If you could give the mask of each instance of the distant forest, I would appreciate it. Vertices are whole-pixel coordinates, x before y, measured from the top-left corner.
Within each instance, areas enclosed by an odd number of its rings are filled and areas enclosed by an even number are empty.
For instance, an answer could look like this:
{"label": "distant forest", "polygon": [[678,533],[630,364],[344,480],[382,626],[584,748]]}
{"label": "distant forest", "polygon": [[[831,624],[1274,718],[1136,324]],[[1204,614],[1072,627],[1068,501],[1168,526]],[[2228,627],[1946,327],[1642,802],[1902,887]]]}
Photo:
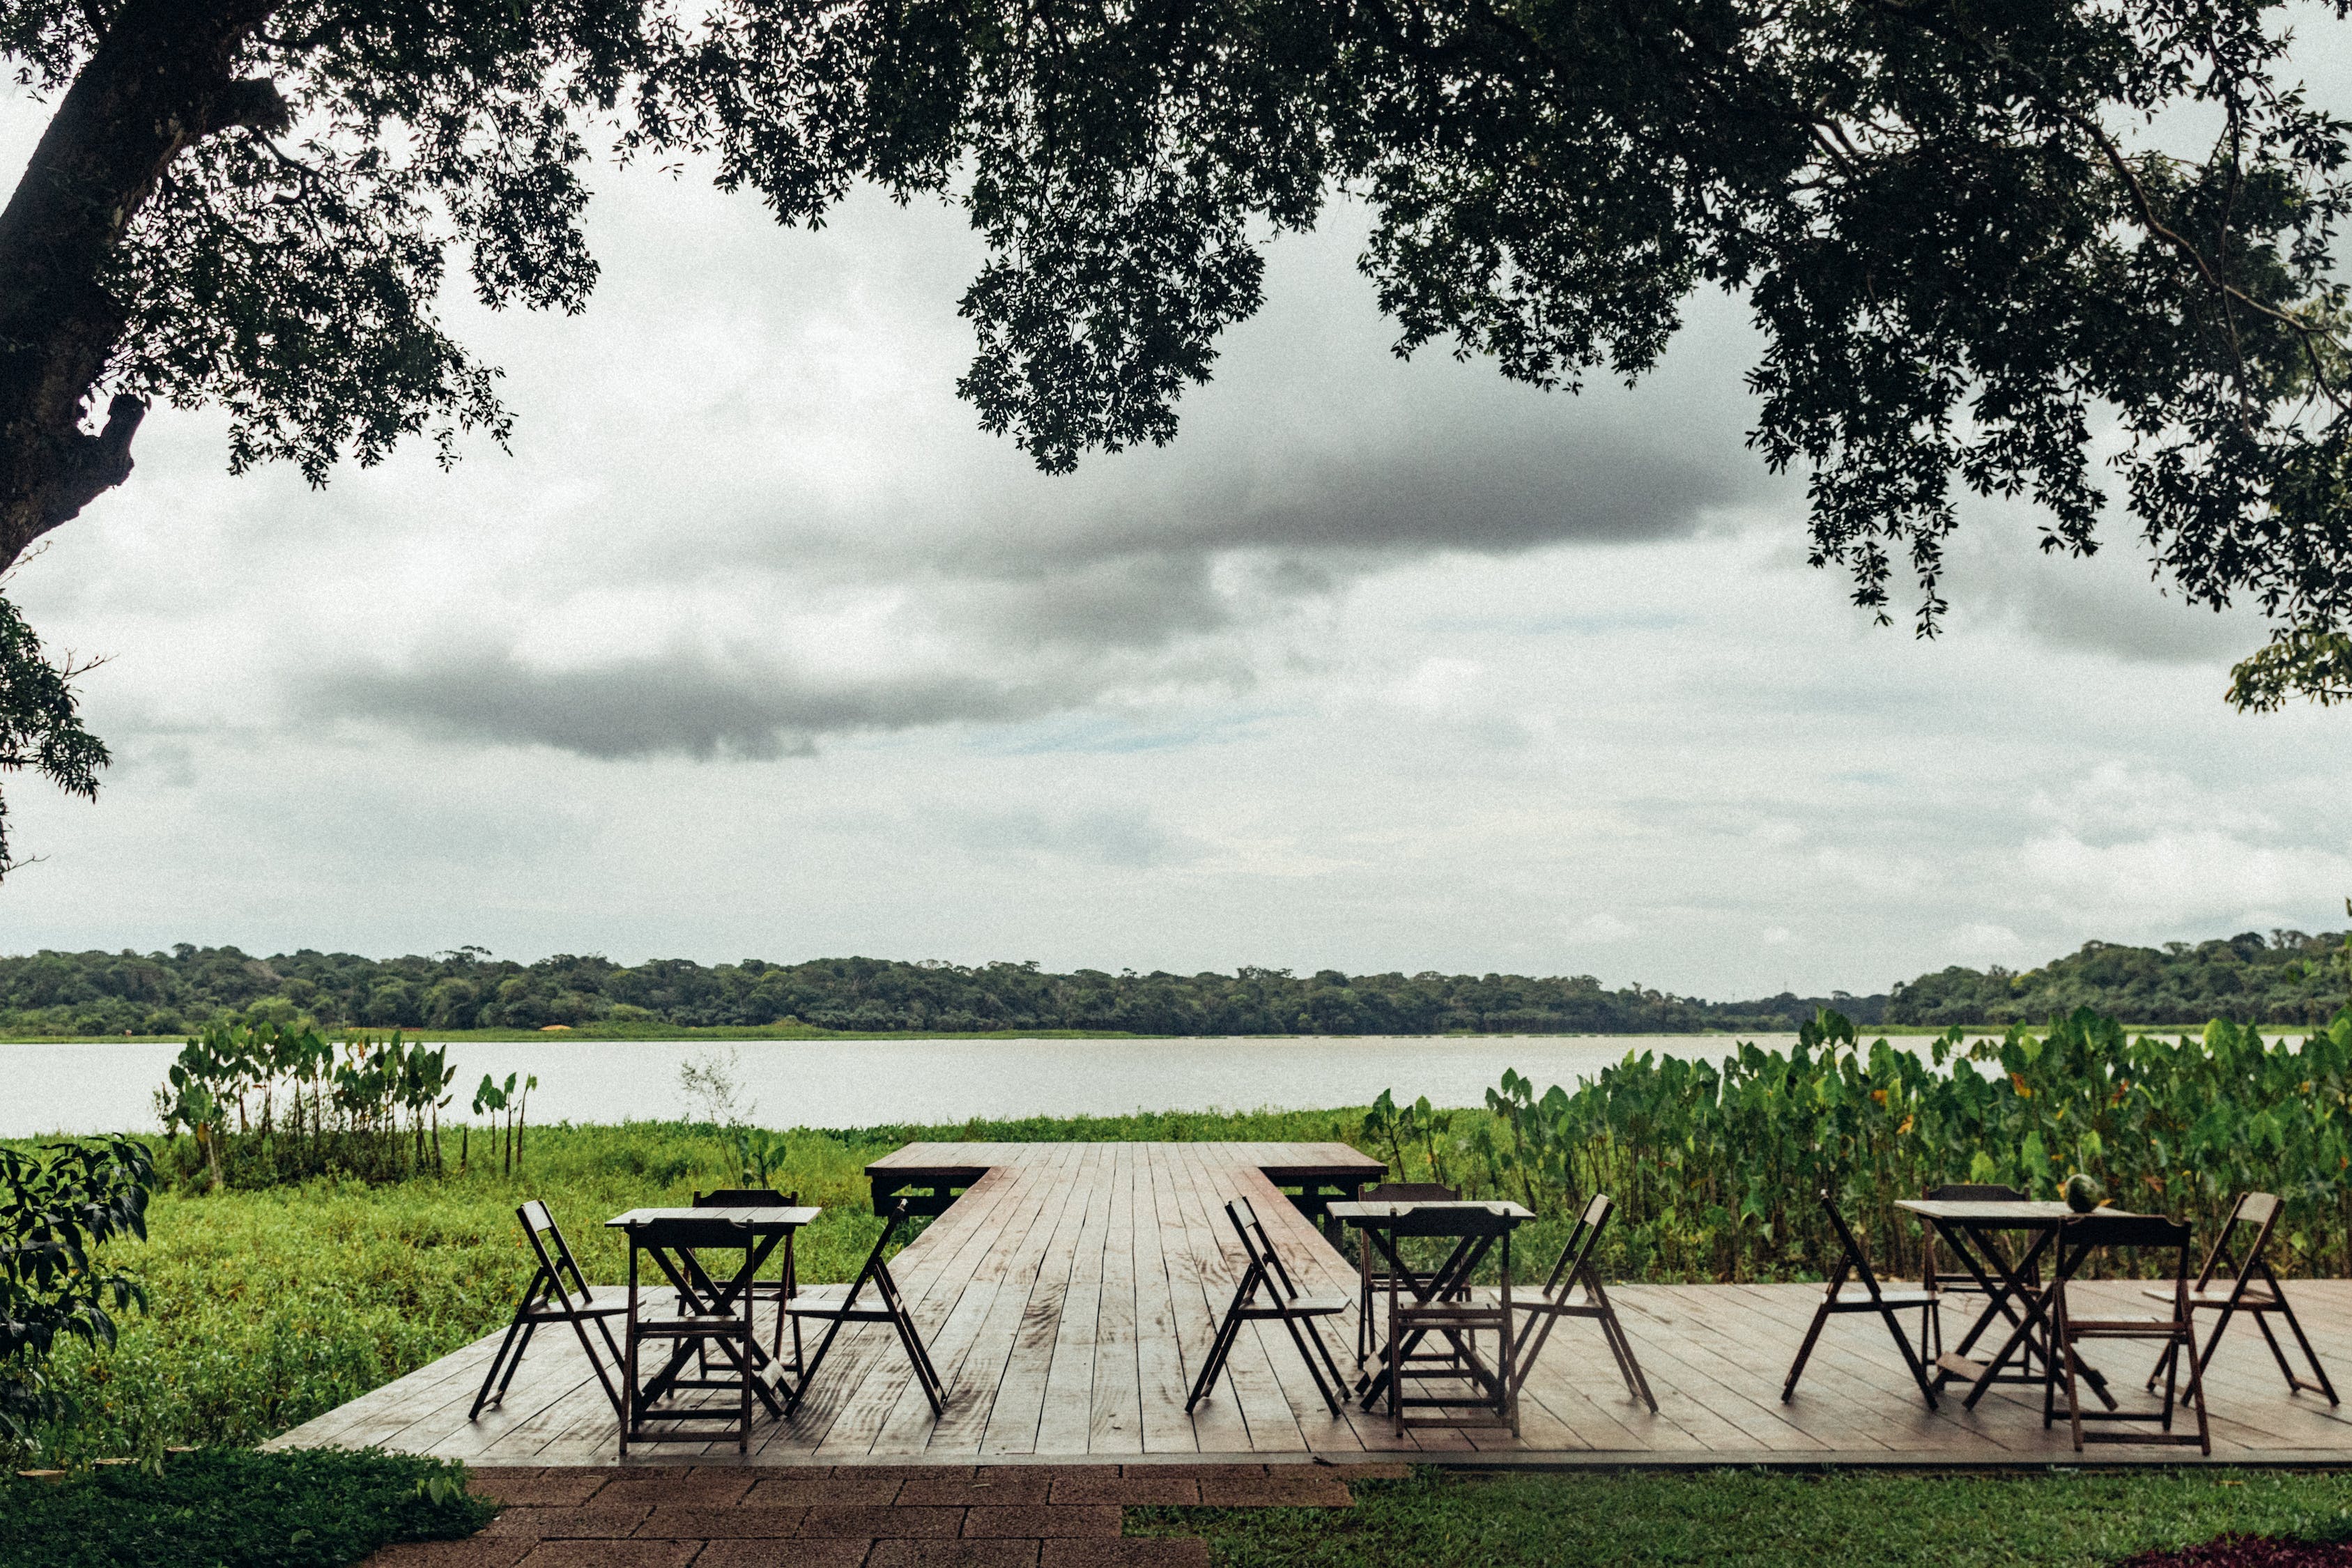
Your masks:
{"label": "distant forest", "polygon": [[1293,972],[1244,967],[1236,973],[1044,973],[1033,963],[964,966],[851,957],[780,965],[759,960],[709,966],[680,959],[623,966],[599,957],[557,956],[529,964],[495,959],[479,948],[384,960],[309,951],[258,959],[229,947],[115,953],[52,952],[0,959],[0,1030],[16,1035],[175,1034],[215,1018],[313,1020],[325,1027],[541,1029],[551,1025],[711,1027],[792,1025],[858,1032],[1094,1030],[1165,1035],[1785,1031],[1828,1005],[1865,1025],[2034,1022],[2086,1004],[2137,1023],[2195,1024],[2218,1016],[2272,1024],[2321,1024],[2347,1002],[2345,936],[2281,931],[2147,950],[2097,942],[2032,972],[1949,968],[1873,995],[1780,996],[1723,1004],[1634,986],[1609,990],[1594,978]]}
{"label": "distant forest", "polygon": [[2091,942],[2075,953],[2027,972],[1953,967],[1895,986],[1886,1003],[1885,1023],[1919,1025],[1995,1025],[2043,1020],[2085,1005],[2131,1022],[2195,1024],[2219,1017],[2273,1025],[2318,1025],[2352,1003],[2352,932],[2314,934],[2284,930],[2196,942],[2170,942],[2158,949]]}

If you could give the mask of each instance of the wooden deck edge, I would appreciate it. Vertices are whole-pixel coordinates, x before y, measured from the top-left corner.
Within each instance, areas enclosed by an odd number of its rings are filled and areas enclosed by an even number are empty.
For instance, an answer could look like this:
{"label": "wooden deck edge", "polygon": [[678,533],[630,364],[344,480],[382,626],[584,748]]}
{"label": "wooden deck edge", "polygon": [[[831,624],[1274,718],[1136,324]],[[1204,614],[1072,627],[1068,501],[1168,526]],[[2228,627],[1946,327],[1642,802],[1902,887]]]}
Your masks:
{"label": "wooden deck edge", "polygon": [[[1657,1453],[1626,1451],[1450,1452],[1372,1451],[1342,1459],[1296,1452],[1089,1455],[992,1454],[957,1461],[955,1467],[1080,1468],[1256,1465],[1291,1468],[1336,1468],[1399,1463],[1469,1473],[1704,1472],[1730,1468],[1806,1474],[1869,1470],[1927,1474],[2104,1472],[2156,1468],[2341,1472],[2352,1470],[2352,1456],[2338,1450],[2305,1450],[2212,1456],[2152,1448],[2146,1456],[2109,1451],[2095,1456],[1966,1458],[1947,1455],[1890,1455],[1880,1449],[1794,1455],[1772,1450]],[[843,1469],[911,1468],[937,1470],[942,1463],[936,1455],[872,1456],[854,1459],[808,1455],[647,1454],[591,1465],[562,1465],[563,1468],[663,1468]],[[546,1468],[547,1460],[482,1456],[467,1459],[468,1468]]]}

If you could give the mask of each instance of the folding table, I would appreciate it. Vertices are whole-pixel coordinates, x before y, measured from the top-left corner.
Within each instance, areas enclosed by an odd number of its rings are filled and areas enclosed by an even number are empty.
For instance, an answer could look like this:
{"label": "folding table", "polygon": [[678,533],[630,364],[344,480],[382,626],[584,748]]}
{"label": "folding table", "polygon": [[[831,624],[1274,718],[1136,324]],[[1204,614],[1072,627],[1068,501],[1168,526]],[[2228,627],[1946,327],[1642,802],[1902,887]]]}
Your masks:
{"label": "folding table", "polygon": [[[1970,1410],[1996,1382],[2043,1385],[2046,1373],[2032,1364],[2039,1357],[2044,1369],[2053,1364],[2049,1305],[2063,1274],[2080,1267],[2089,1254],[2083,1250],[2068,1259],[2052,1249],[2063,1224],[2082,1217],[2062,1201],[1904,1199],[1895,1205],[1927,1222],[1984,1292],[1987,1306],[1954,1348],[1936,1358],[1932,1387],[1937,1392],[1952,1382],[1969,1386],[1963,1405]],[[1976,1360],[1969,1352],[1988,1332],[2005,1323],[2008,1331],[1989,1360]],[[2117,1408],[2100,1373],[2082,1364],[2081,1374],[2109,1410]],[[2003,1232],[2031,1238],[2014,1258],[1993,1238]],[[2027,1276],[2049,1254],[2048,1278],[2038,1285]],[[2098,1212],[2116,1217],[2140,1217],[2105,1208]]]}
{"label": "folding table", "polygon": [[[1367,1279],[1371,1272],[1375,1249],[1419,1305],[1437,1302],[1466,1291],[1476,1271],[1499,1239],[1507,1267],[1509,1231],[1536,1217],[1528,1208],[1509,1201],[1390,1200],[1371,1202],[1333,1202],[1327,1206],[1329,1216],[1344,1226],[1353,1226],[1360,1232],[1360,1266]],[[1409,1215],[1427,1216],[1447,1210],[1475,1210],[1505,1217],[1511,1223],[1498,1234],[1461,1236],[1437,1268],[1428,1271],[1408,1267],[1398,1255],[1396,1233],[1398,1218]],[[1507,1377],[1510,1368],[1486,1369],[1459,1335],[1447,1333],[1452,1358],[1473,1381]],[[1370,1410],[1387,1391],[1390,1380],[1384,1358],[1381,1371],[1360,1377],[1357,1393],[1361,1405]],[[1412,1355],[1431,1331],[1419,1329],[1398,1352],[1400,1359]],[[1413,1225],[1417,1234],[1433,1235],[1425,1217]]]}
{"label": "folding table", "polygon": [[[677,1292],[680,1315],[720,1316],[751,1311],[752,1279],[780,1244],[800,1227],[814,1222],[824,1210],[808,1205],[648,1208],[632,1209],[605,1221],[606,1226],[628,1233],[632,1247],[631,1278],[636,1279],[638,1257],[648,1257]],[[781,1365],[754,1338],[750,1348],[756,1378],[753,1391],[772,1415],[782,1414],[776,1391],[791,1395]],[[695,1355],[692,1345],[681,1343],[642,1392],[644,1402],[656,1401],[676,1384],[684,1364]],[[728,1279],[715,1278],[704,1268],[697,1254],[703,1250],[740,1251],[742,1265]]]}

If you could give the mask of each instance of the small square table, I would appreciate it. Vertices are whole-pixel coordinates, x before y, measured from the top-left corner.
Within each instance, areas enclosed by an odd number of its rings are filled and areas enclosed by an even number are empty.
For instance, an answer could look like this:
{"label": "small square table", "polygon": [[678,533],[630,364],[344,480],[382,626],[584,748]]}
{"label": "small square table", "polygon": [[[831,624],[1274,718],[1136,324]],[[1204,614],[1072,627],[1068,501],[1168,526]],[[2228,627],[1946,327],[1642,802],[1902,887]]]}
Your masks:
{"label": "small square table", "polygon": [[[606,1227],[625,1230],[634,1250],[646,1253],[675,1289],[680,1312],[697,1315],[731,1315],[740,1300],[745,1313],[751,1310],[750,1288],[756,1274],[780,1243],[823,1214],[822,1208],[806,1205],[756,1205],[749,1206],[649,1207],[630,1210],[606,1220]],[[789,1396],[782,1370],[753,1336],[751,1346],[754,1367],[760,1373],[753,1389],[772,1415],[782,1415],[776,1391],[782,1387]],[[645,1402],[656,1401],[669,1388],[695,1352],[690,1344],[680,1344],[642,1393]],[[702,1249],[743,1250],[743,1265],[728,1279],[717,1279],[704,1269],[697,1255]]]}
{"label": "small square table", "polygon": [[[1370,1280],[1375,1247],[1420,1303],[1433,1302],[1465,1288],[1498,1238],[1493,1235],[1462,1237],[1434,1271],[1425,1275],[1404,1265],[1397,1251],[1394,1222],[1400,1215],[1449,1210],[1475,1210],[1505,1215],[1516,1226],[1535,1219],[1533,1212],[1514,1202],[1485,1200],[1332,1201],[1326,1209],[1329,1217],[1343,1226],[1356,1226],[1361,1236],[1360,1267],[1363,1279]],[[1381,1372],[1360,1378],[1357,1391],[1363,1408],[1371,1409],[1387,1388],[1389,1377],[1384,1356]],[[1474,1380],[1482,1381],[1483,1366],[1455,1335],[1449,1334],[1455,1358],[1473,1372]],[[1421,1329],[1399,1350],[1400,1358],[1409,1357],[1429,1331]],[[1507,1231],[1504,1235],[1506,1264],[1508,1254]],[[1507,1376],[1508,1367],[1498,1369],[1496,1376]]]}
{"label": "small square table", "polygon": [[[1996,1381],[2040,1384],[2044,1380],[2030,1364],[2038,1355],[2046,1368],[2053,1354],[2047,1310],[2063,1262],[2053,1257],[2051,1280],[2038,1284],[2028,1275],[2051,1249],[2063,1222],[2082,1216],[2064,1202],[1902,1199],[1894,1205],[1927,1220],[1985,1292],[1987,1306],[1954,1349],[1937,1357],[1933,1386],[1938,1391],[1953,1381],[1969,1385],[1963,1405],[1971,1409]],[[2011,1330],[1989,1362],[1973,1360],[1969,1352],[1988,1331],[2004,1321]],[[2032,1237],[2024,1251],[2012,1261],[1993,1237],[2005,1231]],[[2109,1410],[2117,1407],[2100,1373],[2085,1365],[2083,1375]],[[2021,1362],[2018,1373],[2004,1372],[2013,1357]],[[2107,1209],[2097,1212],[2121,1215],[2127,1211]]]}

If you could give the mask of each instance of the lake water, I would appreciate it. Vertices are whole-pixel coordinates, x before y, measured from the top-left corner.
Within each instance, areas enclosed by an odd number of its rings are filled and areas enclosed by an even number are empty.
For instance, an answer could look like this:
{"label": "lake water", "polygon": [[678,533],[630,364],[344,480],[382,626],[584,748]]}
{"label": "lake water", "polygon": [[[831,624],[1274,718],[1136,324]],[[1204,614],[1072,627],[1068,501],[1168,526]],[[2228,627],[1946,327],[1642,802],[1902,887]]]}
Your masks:
{"label": "lake water", "polygon": [[[1437,1106],[1477,1106],[1507,1067],[1545,1087],[1587,1076],[1634,1051],[1717,1060],[1735,1048],[1729,1036],[1586,1037],[1383,1037],[779,1041],[537,1041],[451,1045],[457,1109],[467,1104],[481,1075],[537,1074],[529,1110],[533,1123],[674,1119],[700,1113],[680,1087],[680,1067],[689,1059],[733,1054],[746,1118],[760,1125],[835,1128],[1035,1115],[1120,1114],[1139,1110],[1314,1109],[1368,1102],[1385,1088],[1404,1100],[1425,1094]],[[0,1044],[0,1137],[153,1129],[152,1094],[179,1048],[172,1044]],[[1754,1043],[1786,1052],[1795,1037],[1762,1035]],[[1905,1037],[1895,1043],[1925,1047],[1927,1037]]]}
{"label": "lake water", "polygon": [[[689,1059],[735,1052],[751,1121],[764,1126],[854,1127],[891,1121],[949,1122],[971,1118],[1256,1108],[1308,1109],[1368,1102],[1384,1089],[1442,1105],[1477,1105],[1508,1067],[1544,1085],[1570,1082],[1635,1050],[1716,1059],[1734,1048],[1728,1037],[1622,1037],[1072,1039],[460,1043],[450,1047],[459,1109],[483,1074],[535,1073],[541,1080],[529,1107],[534,1123],[667,1119],[698,1113],[679,1085],[679,1067]],[[173,1044],[0,1044],[0,1137],[154,1128],[152,1095],[178,1050]],[[1794,1037],[1764,1036],[1757,1043],[1787,1049]]]}

